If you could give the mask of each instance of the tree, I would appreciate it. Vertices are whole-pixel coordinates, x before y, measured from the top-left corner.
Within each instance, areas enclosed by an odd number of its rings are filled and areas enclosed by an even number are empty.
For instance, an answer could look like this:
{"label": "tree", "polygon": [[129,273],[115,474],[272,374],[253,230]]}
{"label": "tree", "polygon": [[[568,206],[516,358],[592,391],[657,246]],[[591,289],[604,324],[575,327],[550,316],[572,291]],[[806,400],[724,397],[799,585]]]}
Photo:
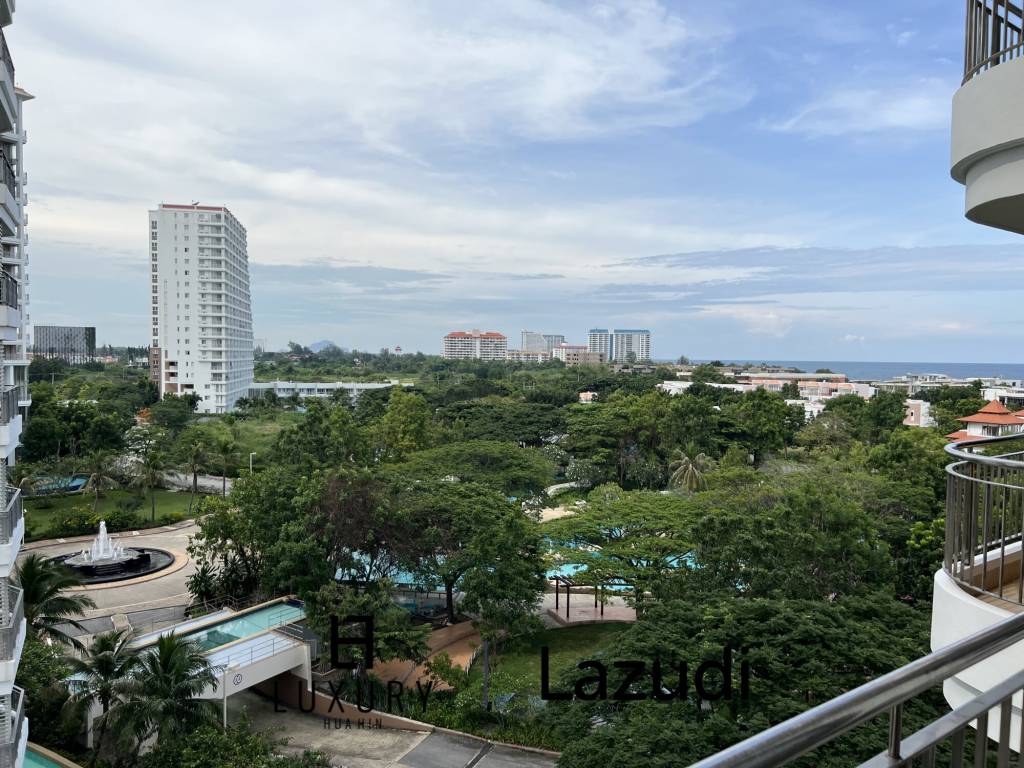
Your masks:
{"label": "tree", "polygon": [[690,492],[694,492],[705,489],[707,485],[704,475],[710,467],[712,461],[703,453],[697,453],[692,459],[680,449],[676,449],[673,455],[673,460],[669,465],[670,475],[670,485],[675,488],[681,488]]}
{"label": "tree", "polygon": [[[928,615],[899,603],[885,592],[828,601],[764,599],[704,601],[670,600],[658,602],[632,626],[595,654],[609,670],[607,691],[617,690],[625,673],[614,668],[615,660],[660,658],[664,664],[687,662],[691,695],[669,703],[662,701],[599,702],[579,699],[553,703],[544,710],[545,723],[559,733],[564,747],[558,765],[573,768],[601,765],[631,768],[690,764],[899,667],[927,653]],[[886,718],[877,718],[793,765],[821,768],[842,768],[860,763],[885,743],[888,726]],[[725,646],[732,650],[732,700],[703,701],[693,694],[693,670],[704,661],[722,663]],[[904,710],[904,727],[912,733],[948,709],[937,690],[914,699]],[[552,684],[555,690],[572,690],[573,683],[589,671],[572,670]],[[749,699],[742,702],[740,670],[742,663],[749,665]],[[665,689],[676,689],[678,675],[673,671]],[[599,717],[602,726],[592,727]],[[709,685],[720,691],[718,682]]]}
{"label": "tree", "polygon": [[755,464],[760,464],[768,453],[782,449],[793,440],[796,430],[803,422],[803,411],[797,406],[788,406],[781,396],[763,389],[758,389],[745,394],[737,405],[730,407],[729,414],[736,422],[743,434],[743,441],[751,450],[755,458]]}
{"label": "tree", "polygon": [[306,749],[299,755],[281,755],[275,750],[287,741],[278,739],[271,733],[254,732],[245,722],[223,729],[213,726],[204,726],[184,736],[157,746],[142,758],[139,768],[208,768],[213,765],[219,768],[330,768],[331,763],[323,753]]}
{"label": "tree", "polygon": [[388,461],[401,460],[411,453],[429,447],[431,436],[431,418],[428,403],[420,396],[406,391],[400,387],[396,387],[392,391],[385,413],[377,425],[375,438],[377,455],[382,460]]}
{"label": "tree", "polygon": [[[308,403],[306,412],[301,423],[281,431],[275,443],[275,453],[281,461],[307,471],[319,468],[334,468],[344,465],[363,464],[368,459],[369,451],[365,435],[347,406],[314,400]],[[369,392],[360,396],[360,401],[369,396]]]}
{"label": "tree", "polygon": [[209,451],[208,444],[203,433],[195,432],[186,436],[180,446],[180,455],[181,467],[187,475],[191,475],[192,483],[188,512],[191,517],[193,504],[198,491],[198,475],[205,470],[209,460]]}
{"label": "tree", "polygon": [[553,464],[539,451],[531,448],[522,448],[510,443],[491,441],[465,441],[414,453],[403,462],[395,464],[388,470],[395,475],[427,480],[455,479],[476,482],[515,497],[527,497],[539,495],[554,478]]}
{"label": "tree", "polygon": [[94,601],[85,594],[68,592],[82,583],[71,570],[34,552],[27,555],[15,569],[14,580],[22,590],[23,607],[27,624],[31,633],[40,638],[69,644],[76,648],[82,648],[81,643],[58,628],[60,624],[67,624],[77,629],[82,629],[81,624],[75,619],[88,609],[96,607]]}
{"label": "tree", "polygon": [[114,726],[133,735],[136,742],[136,754],[143,743],[155,736],[157,747],[186,735],[205,725],[211,725],[217,722],[217,705],[211,700],[199,698],[205,690],[216,683],[218,670],[211,666],[199,645],[194,641],[176,634],[160,636],[154,646],[140,654],[127,699],[115,709]]}
{"label": "tree", "polygon": [[480,565],[475,558],[480,550],[479,539],[491,537],[495,526],[501,526],[506,517],[522,518],[522,513],[499,493],[475,483],[456,483],[441,481],[414,482],[400,479],[396,482],[394,504],[408,519],[409,528],[417,533],[412,548],[411,565],[428,590],[440,585],[445,589],[448,619],[451,624],[456,622],[454,590],[468,570]]}
{"label": "tree", "polygon": [[88,483],[94,493],[93,516],[97,514],[99,500],[103,490],[117,487],[117,481],[115,477],[116,465],[112,454],[104,451],[93,451],[85,457],[83,464],[83,471],[89,475]]}
{"label": "tree", "polygon": [[490,710],[489,688],[490,676],[489,652],[492,643],[499,638],[526,634],[535,631],[541,624],[535,613],[546,585],[541,539],[537,526],[522,515],[505,515],[492,526],[491,535],[478,537],[471,542],[468,561],[473,564],[462,576],[463,609],[474,617],[474,624],[480,632],[482,640],[483,707]]}
{"label": "tree", "polygon": [[25,713],[32,723],[48,723],[48,728],[37,728],[31,737],[34,742],[53,748],[64,748],[72,746],[80,730],[76,725],[66,723],[61,717],[62,708],[68,697],[66,682],[69,671],[59,645],[44,642],[30,632],[27,636],[17,668],[15,684],[25,691]]}
{"label": "tree", "polygon": [[189,422],[198,405],[200,399],[198,395],[192,394],[181,395],[167,394],[162,400],[150,406],[150,418],[154,424],[176,432],[184,428]]}
{"label": "tree", "polygon": [[149,494],[151,505],[151,522],[156,520],[156,501],[155,490],[163,481],[163,474],[165,465],[163,454],[155,450],[150,450],[141,457],[136,466],[135,484],[141,489],[142,495]]}
{"label": "tree", "polygon": [[224,436],[217,438],[214,448],[215,454],[220,461],[222,472],[222,496],[227,497],[227,492],[226,483],[229,464],[237,459],[238,446],[234,439]]}
{"label": "tree", "polygon": [[95,704],[101,707],[99,731],[94,740],[90,766],[95,766],[101,754],[109,724],[111,707],[127,698],[131,690],[131,678],[139,663],[138,653],[131,645],[134,636],[130,630],[117,630],[96,635],[84,656],[66,656],[65,663],[70,671],[69,684],[70,696],[65,705],[65,711],[80,721],[91,716],[90,711]]}

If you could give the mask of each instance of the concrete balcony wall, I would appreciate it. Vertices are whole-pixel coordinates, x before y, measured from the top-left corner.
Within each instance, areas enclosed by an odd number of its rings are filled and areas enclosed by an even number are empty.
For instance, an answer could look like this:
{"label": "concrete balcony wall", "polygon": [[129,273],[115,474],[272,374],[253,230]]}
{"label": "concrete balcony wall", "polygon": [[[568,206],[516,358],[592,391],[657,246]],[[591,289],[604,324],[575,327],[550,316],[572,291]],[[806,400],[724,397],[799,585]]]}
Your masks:
{"label": "concrete balcony wall", "polygon": [[1002,63],[976,75],[958,90],[953,100],[951,155],[951,175],[966,187],[965,211],[967,218],[981,224],[1024,234],[1024,97],[1024,58]]}

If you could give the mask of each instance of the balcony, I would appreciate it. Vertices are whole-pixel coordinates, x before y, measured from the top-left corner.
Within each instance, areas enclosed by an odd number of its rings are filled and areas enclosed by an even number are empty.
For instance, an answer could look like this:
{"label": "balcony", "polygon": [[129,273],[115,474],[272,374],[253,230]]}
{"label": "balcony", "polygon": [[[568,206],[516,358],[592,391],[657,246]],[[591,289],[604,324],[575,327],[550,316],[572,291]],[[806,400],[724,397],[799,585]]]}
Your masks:
{"label": "balcony", "polygon": [[0,549],[0,578],[8,577],[14,565],[24,538],[24,518],[22,494],[20,489],[13,487],[6,487],[6,494],[0,494]]}
{"label": "balcony", "polygon": [[953,178],[966,186],[965,213],[970,220],[990,226],[1024,234],[1024,222],[1018,213],[1024,198],[1024,101],[1018,97],[1024,87],[1024,17],[1020,6],[1008,0],[968,0],[967,9],[963,83],[953,99],[951,171]]}
{"label": "balcony", "polygon": [[22,689],[14,687],[9,694],[0,697],[0,768],[16,768],[24,763],[27,738],[27,730],[25,724],[24,702],[25,698]]}

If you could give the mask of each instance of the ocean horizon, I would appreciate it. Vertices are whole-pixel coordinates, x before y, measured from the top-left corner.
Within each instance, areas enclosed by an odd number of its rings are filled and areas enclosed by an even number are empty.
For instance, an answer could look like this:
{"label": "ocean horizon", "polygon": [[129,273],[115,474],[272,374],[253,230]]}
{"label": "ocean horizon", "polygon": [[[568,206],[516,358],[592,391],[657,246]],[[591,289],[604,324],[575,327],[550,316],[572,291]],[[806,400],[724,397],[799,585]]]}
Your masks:
{"label": "ocean horizon", "polygon": [[[826,368],[838,373],[846,374],[851,380],[882,380],[908,374],[943,374],[959,379],[982,378],[1000,378],[1014,380],[1024,380],[1024,363],[974,363],[928,362],[842,361],[761,360],[716,358],[727,364],[771,365],[796,368],[811,373],[818,369]],[[693,359],[695,363],[711,362],[709,359]]]}

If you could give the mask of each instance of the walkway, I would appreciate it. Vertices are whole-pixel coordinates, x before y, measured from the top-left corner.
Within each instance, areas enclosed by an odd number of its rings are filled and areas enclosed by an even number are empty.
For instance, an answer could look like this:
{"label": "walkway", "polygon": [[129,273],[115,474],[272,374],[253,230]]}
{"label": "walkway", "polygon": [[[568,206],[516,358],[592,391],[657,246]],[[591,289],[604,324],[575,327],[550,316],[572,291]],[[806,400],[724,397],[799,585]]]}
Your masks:
{"label": "walkway", "polygon": [[348,730],[343,726],[325,728],[324,718],[292,711],[276,713],[272,702],[247,690],[229,698],[229,721],[237,722],[245,714],[256,729],[276,729],[289,739],[289,745],[281,751],[298,755],[305,749],[317,749],[327,754],[333,765],[343,768],[466,768],[471,765],[475,768],[555,768],[555,758],[548,754],[492,744],[484,740],[438,731],[423,733],[386,729],[359,729],[354,723]]}
{"label": "walkway", "polygon": [[[428,638],[428,661],[443,653],[447,653],[453,665],[464,670],[468,671],[477,649],[481,646],[481,637],[478,631],[472,626],[472,622],[468,621],[434,630]],[[393,661],[382,665],[374,664],[374,674],[382,680],[400,680],[407,689],[415,686],[416,682],[428,676],[426,667],[410,661]],[[446,683],[440,682],[434,685],[436,690],[446,690],[451,687]]]}

